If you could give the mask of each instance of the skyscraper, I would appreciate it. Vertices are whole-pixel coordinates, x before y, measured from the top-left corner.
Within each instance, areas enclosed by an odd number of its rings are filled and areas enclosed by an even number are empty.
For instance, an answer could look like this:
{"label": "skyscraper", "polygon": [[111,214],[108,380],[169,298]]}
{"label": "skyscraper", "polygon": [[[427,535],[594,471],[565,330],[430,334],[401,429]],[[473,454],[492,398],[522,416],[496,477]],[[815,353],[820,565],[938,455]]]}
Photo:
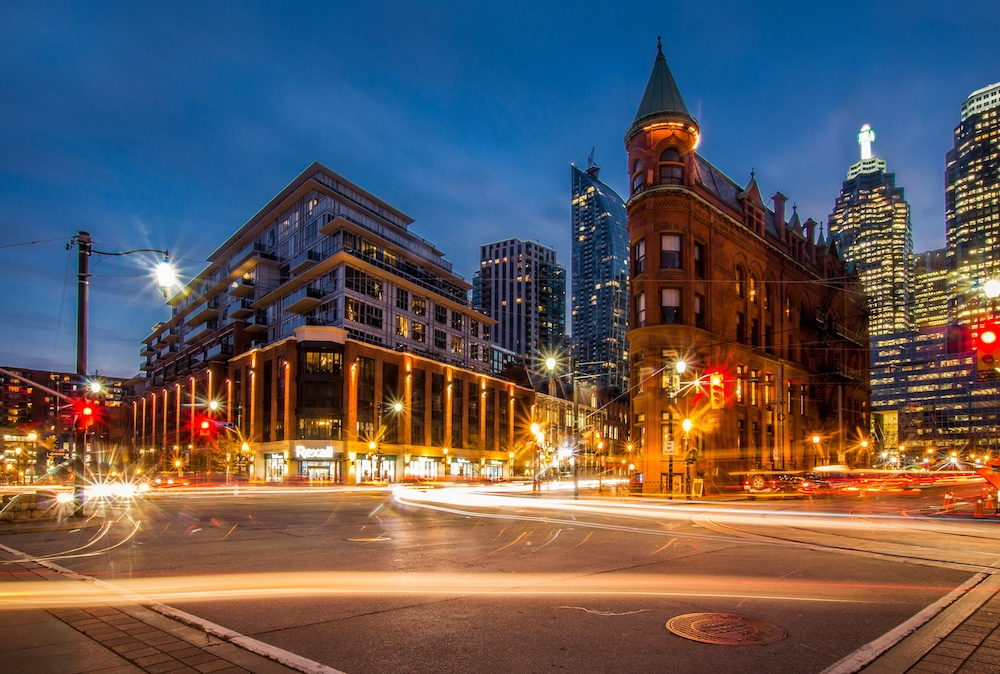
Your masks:
{"label": "skyscraper", "polygon": [[895,186],[895,175],[886,171],[886,161],[872,154],[871,145],[874,140],[874,133],[866,123],[857,138],[861,148],[861,159],[850,167],[833,212],[829,217],[830,237],[839,237],[843,256],[846,262],[855,265],[868,298],[869,334],[872,338],[911,329],[914,323],[913,306],[914,278],[912,232],[909,206],[905,200],[903,188]]}
{"label": "skyscraper", "polygon": [[946,154],[945,197],[946,235],[950,273],[951,319],[957,323],[967,325],[977,323],[981,316],[994,309],[985,299],[982,286],[987,280],[1000,278],[1000,251],[997,246],[1000,235],[1000,82],[973,92],[961,107],[961,123],[954,129],[954,147]]}
{"label": "skyscraper", "polygon": [[473,307],[497,321],[493,334],[495,343],[532,361],[537,361],[540,355],[563,348],[565,340],[566,269],[557,263],[555,250],[537,243],[514,238],[482,245],[480,268],[473,276]]}
{"label": "skyscraper", "polygon": [[572,200],[572,320],[573,346],[578,375],[587,377],[601,387],[625,392],[629,389],[627,326],[629,312],[628,269],[629,259],[627,217],[624,203],[616,192],[598,179],[600,168],[590,160],[585,171],[571,164]]}
{"label": "skyscraper", "polygon": [[948,318],[947,283],[948,279],[947,266],[947,249],[939,249],[915,254],[914,317],[917,329],[947,324]]}

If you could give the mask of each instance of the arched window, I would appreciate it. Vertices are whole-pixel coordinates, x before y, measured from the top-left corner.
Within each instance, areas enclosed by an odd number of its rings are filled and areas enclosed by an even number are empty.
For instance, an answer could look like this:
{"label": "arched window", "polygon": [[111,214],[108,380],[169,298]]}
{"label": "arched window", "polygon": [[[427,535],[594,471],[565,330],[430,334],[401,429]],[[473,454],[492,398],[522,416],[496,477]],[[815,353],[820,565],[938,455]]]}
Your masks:
{"label": "arched window", "polygon": [[758,297],[758,281],[752,274],[749,278],[749,287],[748,292],[750,301],[756,304]]}
{"label": "arched window", "polygon": [[677,148],[667,148],[661,155],[659,161],[659,173],[661,185],[680,185],[683,181],[683,163]]}
{"label": "arched window", "polygon": [[644,168],[641,160],[636,159],[632,168],[632,192],[636,193],[640,191],[644,188]]}
{"label": "arched window", "polygon": [[741,267],[737,267],[735,272],[736,282],[736,291],[739,297],[745,297],[746,289],[746,276],[744,271]]}

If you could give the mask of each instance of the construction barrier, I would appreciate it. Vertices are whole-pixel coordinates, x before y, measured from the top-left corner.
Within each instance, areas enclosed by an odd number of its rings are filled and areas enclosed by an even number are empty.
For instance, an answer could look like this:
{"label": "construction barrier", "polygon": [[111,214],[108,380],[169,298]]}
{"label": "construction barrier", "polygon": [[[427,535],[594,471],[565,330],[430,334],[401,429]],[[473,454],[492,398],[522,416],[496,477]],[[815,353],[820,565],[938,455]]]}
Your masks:
{"label": "construction barrier", "polygon": [[954,511],[954,497],[951,491],[944,494],[944,500],[942,508],[942,511],[946,513],[950,513]]}

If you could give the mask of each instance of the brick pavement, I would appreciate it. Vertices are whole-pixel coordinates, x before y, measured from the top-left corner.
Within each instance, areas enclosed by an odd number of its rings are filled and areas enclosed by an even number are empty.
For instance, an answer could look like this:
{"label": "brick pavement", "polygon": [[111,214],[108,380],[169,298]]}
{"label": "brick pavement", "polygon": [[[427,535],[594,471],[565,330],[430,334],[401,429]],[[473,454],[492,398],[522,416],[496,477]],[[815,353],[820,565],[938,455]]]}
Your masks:
{"label": "brick pavement", "polygon": [[[228,639],[164,615],[134,601],[104,591],[107,602],[93,601],[102,592],[83,580],[69,579],[58,571],[37,562],[20,559],[11,550],[0,548],[0,629],[0,670],[8,674],[131,674],[137,672],[183,674],[288,674],[294,672],[321,674],[340,674],[335,670],[277,649],[267,649],[271,658],[246,649]],[[87,599],[78,606],[32,604],[18,601],[17,584],[38,582],[64,584],[66,593],[87,592]]]}

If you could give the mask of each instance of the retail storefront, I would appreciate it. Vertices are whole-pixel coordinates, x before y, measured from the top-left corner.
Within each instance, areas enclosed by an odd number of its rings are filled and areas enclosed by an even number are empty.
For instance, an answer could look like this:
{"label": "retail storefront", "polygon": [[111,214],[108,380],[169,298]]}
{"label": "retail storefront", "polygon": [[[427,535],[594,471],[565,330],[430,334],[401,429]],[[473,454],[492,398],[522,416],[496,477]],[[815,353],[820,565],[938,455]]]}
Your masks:
{"label": "retail storefront", "polygon": [[397,482],[396,455],[378,455],[370,458],[366,455],[359,455],[355,463],[355,479],[356,483],[379,481],[384,482]]}
{"label": "retail storefront", "polygon": [[441,458],[434,458],[422,456],[411,458],[408,468],[408,477],[416,479],[433,480],[439,477],[442,466]]}
{"label": "retail storefront", "polygon": [[266,482],[284,482],[286,477],[287,469],[287,464],[285,452],[278,452],[276,453],[264,453],[264,478]]}
{"label": "retail storefront", "polygon": [[294,447],[293,456],[298,465],[297,477],[314,482],[342,482],[344,477],[344,463],[341,456],[332,445],[328,445],[320,447],[311,447],[300,444]]}

